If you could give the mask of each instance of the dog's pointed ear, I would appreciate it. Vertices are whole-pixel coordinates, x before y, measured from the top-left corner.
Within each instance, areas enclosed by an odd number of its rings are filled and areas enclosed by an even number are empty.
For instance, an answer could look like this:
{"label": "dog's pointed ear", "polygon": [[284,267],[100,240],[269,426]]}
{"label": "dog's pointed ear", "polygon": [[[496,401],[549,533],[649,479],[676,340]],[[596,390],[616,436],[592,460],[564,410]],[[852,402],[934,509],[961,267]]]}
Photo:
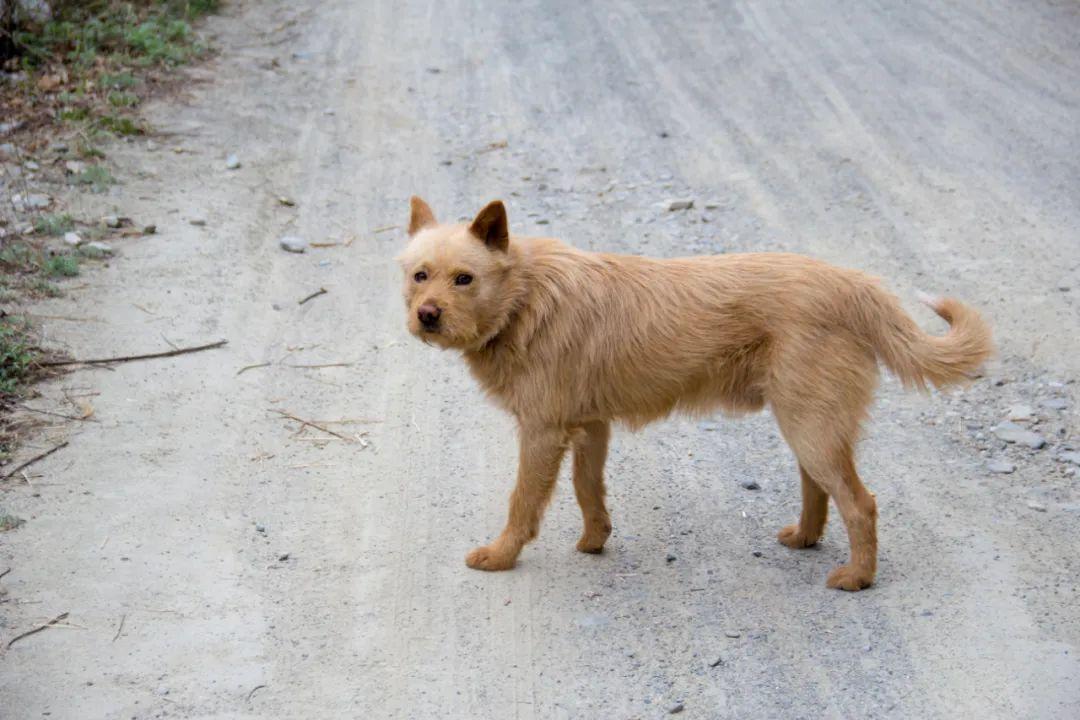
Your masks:
{"label": "dog's pointed ear", "polygon": [[506,211],[502,201],[496,200],[491,202],[478,213],[469,228],[469,232],[485,243],[491,249],[506,252],[509,242],[509,232]]}
{"label": "dog's pointed ear", "polygon": [[423,229],[437,224],[434,214],[428,204],[418,196],[412,196],[410,200],[410,207],[411,211],[408,229],[408,233],[410,237],[414,236]]}

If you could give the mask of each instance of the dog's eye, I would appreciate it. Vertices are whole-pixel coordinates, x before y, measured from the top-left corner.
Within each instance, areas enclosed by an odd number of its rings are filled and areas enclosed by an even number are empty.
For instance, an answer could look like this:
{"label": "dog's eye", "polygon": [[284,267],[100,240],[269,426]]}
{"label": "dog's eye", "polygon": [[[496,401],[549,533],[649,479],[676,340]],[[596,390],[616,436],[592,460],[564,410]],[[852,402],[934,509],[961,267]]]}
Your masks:
{"label": "dog's eye", "polygon": [[427,273],[423,271],[420,271],[414,274],[414,281],[418,283],[424,282],[428,277]]}
{"label": "dog's eye", "polygon": [[463,274],[458,274],[455,278],[455,285],[462,286],[469,285],[473,279],[472,275],[461,273]]}

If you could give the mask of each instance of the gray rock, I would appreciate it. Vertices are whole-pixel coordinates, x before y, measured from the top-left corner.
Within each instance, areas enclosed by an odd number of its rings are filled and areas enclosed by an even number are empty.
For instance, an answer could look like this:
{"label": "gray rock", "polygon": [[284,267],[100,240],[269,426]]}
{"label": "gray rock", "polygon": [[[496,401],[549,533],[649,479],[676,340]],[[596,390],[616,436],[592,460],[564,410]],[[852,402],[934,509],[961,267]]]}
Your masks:
{"label": "gray rock", "polygon": [[1058,457],[1059,461],[1080,465],[1080,452],[1072,451],[1061,453]]}
{"label": "gray rock", "polygon": [[668,555],[667,553],[665,560],[669,563],[673,562],[677,559],[676,555],[669,553]]}
{"label": "gray rock", "polygon": [[278,556],[278,561],[284,562],[289,560],[290,556],[290,553],[283,553]]}
{"label": "gray rock", "polygon": [[1014,472],[1016,468],[1014,464],[1005,460],[998,459],[987,464],[987,468],[990,472],[1002,474],[1010,474]]}
{"label": "gray rock", "polygon": [[27,170],[34,171],[40,170],[40,164],[35,161],[31,160],[27,160],[24,164],[24,166]]}
{"label": "gray rock", "polygon": [[7,158],[13,158],[16,154],[17,151],[15,145],[11,143],[4,143],[0,145],[0,157]]}
{"label": "gray rock", "polygon": [[256,523],[254,527],[255,531],[259,533],[265,533],[266,529],[264,525],[257,523]]}
{"label": "gray rock", "polygon": [[156,691],[156,694],[160,696],[167,696],[170,692],[169,688],[165,686],[159,686]]}
{"label": "gray rock", "polygon": [[193,218],[188,221],[192,226],[201,227],[206,226],[207,222],[205,218]]}
{"label": "gray rock", "polygon": [[683,712],[684,708],[684,703],[680,702],[676,702],[668,706],[667,710],[668,714],[677,714]]}
{"label": "gray rock", "polygon": [[110,215],[102,217],[102,223],[106,226],[110,228],[116,228],[120,227],[120,218],[115,215]]}
{"label": "gray rock", "polygon": [[739,631],[731,630],[724,631],[727,638],[736,639],[742,636]]}
{"label": "gray rock", "polygon": [[27,195],[17,194],[12,196],[11,200],[12,204],[17,210],[32,209],[43,209],[47,208],[51,205],[52,201],[49,196],[42,194],[29,194]]}
{"label": "gray rock", "polygon": [[1036,501],[1027,501],[1027,507],[1032,510],[1038,512],[1047,512],[1047,507],[1043,504]]}
{"label": "gray rock", "polygon": [[713,661],[709,663],[709,667],[714,668],[723,665],[724,661],[722,656],[717,656]]}
{"label": "gray rock", "polygon": [[66,244],[73,247],[80,245],[83,241],[81,237],[77,233],[73,232],[66,232],[63,239]]}
{"label": "gray rock", "polygon": [[226,159],[226,168],[232,170],[237,169],[241,167],[241,162],[236,154],[230,154]]}
{"label": "gray rock", "polygon": [[760,485],[756,481],[752,480],[744,480],[739,483],[744,489],[751,490],[756,490],[760,489]]}
{"label": "gray rock", "polygon": [[673,199],[668,202],[668,211],[674,211],[687,210],[693,207],[694,201],[693,199]]}
{"label": "gray rock", "polygon": [[1041,402],[1042,407],[1055,410],[1065,410],[1068,406],[1068,401],[1063,398],[1050,398]]}
{"label": "gray rock", "polygon": [[146,225],[143,229],[143,233],[148,235],[155,234],[157,229],[155,224]]}
{"label": "gray rock", "polygon": [[1034,415],[1034,410],[1028,405],[1020,404],[1022,405],[1016,405],[1011,408],[1008,415],[1008,420],[1019,421],[1026,421],[1031,419]]}
{"label": "gray rock", "polygon": [[1039,434],[1021,427],[1012,422],[1003,422],[994,429],[994,433],[1002,440],[1008,443],[1014,443],[1024,445],[1033,449],[1039,449],[1045,446],[1046,442],[1044,438]]}
{"label": "gray rock", "polygon": [[84,245],[84,247],[90,249],[91,251],[99,253],[103,255],[111,255],[113,252],[113,248],[106,243],[98,241],[92,241]]}
{"label": "gray rock", "polygon": [[86,164],[83,162],[75,160],[67,160],[64,165],[67,173],[75,175],[81,174],[86,169]]}
{"label": "gray rock", "polygon": [[308,244],[305,239],[295,236],[282,236],[279,241],[281,248],[289,252],[298,253],[304,253],[308,246]]}

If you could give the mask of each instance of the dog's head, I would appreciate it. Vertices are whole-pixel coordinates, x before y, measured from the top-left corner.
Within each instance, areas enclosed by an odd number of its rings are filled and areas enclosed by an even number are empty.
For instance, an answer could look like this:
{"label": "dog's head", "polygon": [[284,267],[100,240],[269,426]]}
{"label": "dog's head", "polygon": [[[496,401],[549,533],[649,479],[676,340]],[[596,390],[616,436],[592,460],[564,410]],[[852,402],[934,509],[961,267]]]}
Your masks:
{"label": "dog's head", "polygon": [[513,293],[513,258],[505,208],[500,200],[491,202],[468,224],[438,224],[430,207],[415,195],[411,200],[411,214],[408,231],[411,240],[398,258],[404,272],[404,290],[410,332],[422,340],[445,348],[478,349],[498,333],[505,322]]}

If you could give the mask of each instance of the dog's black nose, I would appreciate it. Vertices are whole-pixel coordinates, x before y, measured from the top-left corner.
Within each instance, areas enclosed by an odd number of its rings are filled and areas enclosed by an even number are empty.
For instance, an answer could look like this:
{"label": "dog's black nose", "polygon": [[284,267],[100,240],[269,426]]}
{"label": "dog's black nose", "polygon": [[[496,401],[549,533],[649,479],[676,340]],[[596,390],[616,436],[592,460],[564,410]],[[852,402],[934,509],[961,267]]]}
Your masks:
{"label": "dog's black nose", "polygon": [[441,309],[433,304],[424,304],[419,307],[417,312],[419,321],[427,328],[435,328],[441,315]]}

